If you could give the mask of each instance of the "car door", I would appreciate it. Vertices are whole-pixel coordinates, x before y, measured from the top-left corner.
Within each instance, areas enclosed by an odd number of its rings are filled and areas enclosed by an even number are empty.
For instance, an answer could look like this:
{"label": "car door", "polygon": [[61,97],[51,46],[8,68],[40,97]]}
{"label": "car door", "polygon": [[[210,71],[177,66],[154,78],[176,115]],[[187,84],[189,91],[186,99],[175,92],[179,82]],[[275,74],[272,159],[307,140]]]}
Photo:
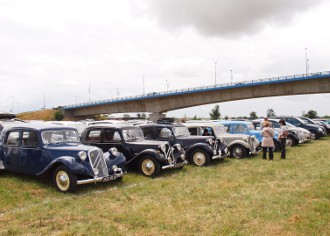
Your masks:
{"label": "car door", "polygon": [[3,163],[6,169],[16,172],[22,172],[22,168],[20,159],[19,154],[20,133],[20,131],[18,130],[12,130],[8,132],[7,131],[3,145],[3,153],[4,163]]}
{"label": "car door", "polygon": [[37,132],[32,130],[23,130],[21,133],[21,144],[19,148],[19,151],[22,163],[21,164],[23,167],[23,173],[34,175],[40,172],[49,164],[49,159],[48,161],[46,157],[42,159],[42,153],[40,143],[38,137]]}

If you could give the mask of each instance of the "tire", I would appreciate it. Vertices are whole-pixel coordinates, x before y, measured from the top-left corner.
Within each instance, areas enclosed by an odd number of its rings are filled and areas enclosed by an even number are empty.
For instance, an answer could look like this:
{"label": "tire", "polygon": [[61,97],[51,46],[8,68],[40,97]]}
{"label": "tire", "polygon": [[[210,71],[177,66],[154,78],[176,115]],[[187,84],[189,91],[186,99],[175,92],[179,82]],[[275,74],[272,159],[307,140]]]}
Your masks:
{"label": "tire", "polygon": [[155,177],[159,175],[161,170],[161,168],[159,162],[155,160],[156,159],[150,156],[144,156],[139,162],[139,172],[145,176],[150,177]]}
{"label": "tire", "polygon": [[63,166],[58,166],[53,173],[53,181],[58,191],[65,193],[68,192],[72,193],[76,190],[77,186],[77,176],[73,174],[69,171],[67,167]]}
{"label": "tire", "polygon": [[241,145],[234,145],[231,149],[230,153],[232,157],[237,158],[242,158],[247,156],[247,153],[246,148]]}
{"label": "tire", "polygon": [[320,139],[319,138],[319,136],[316,131],[312,130],[310,131],[312,135],[311,139],[314,140]]}
{"label": "tire", "polygon": [[296,145],[296,140],[291,136],[287,136],[286,141],[286,146],[289,147]]}
{"label": "tire", "polygon": [[189,159],[190,163],[191,163],[197,166],[206,166],[210,164],[210,159],[211,159],[209,155],[205,150],[201,149],[197,149],[193,151]]}

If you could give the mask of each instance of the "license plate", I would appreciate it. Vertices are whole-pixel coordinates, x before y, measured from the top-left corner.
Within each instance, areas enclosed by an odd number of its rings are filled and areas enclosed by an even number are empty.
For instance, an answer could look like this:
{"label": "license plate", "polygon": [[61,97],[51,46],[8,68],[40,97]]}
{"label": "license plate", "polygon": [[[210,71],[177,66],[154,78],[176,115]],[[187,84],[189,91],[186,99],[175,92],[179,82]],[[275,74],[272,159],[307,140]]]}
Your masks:
{"label": "license plate", "polygon": [[102,182],[106,182],[111,181],[116,179],[116,176],[114,175],[109,175],[111,176],[107,176],[102,178]]}

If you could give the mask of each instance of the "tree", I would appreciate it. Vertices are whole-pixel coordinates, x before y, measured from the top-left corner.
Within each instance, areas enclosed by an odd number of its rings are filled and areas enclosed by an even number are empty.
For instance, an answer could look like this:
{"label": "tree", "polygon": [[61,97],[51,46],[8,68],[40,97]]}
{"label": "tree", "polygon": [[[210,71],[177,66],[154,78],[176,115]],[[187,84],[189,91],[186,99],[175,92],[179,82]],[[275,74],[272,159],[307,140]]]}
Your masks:
{"label": "tree", "polygon": [[211,110],[210,114],[209,112],[210,118],[211,120],[215,120],[220,119],[221,115],[220,111],[220,107],[221,106],[217,105]]}
{"label": "tree", "polygon": [[267,111],[266,115],[268,116],[266,117],[276,117],[276,114],[273,108],[268,108]]}
{"label": "tree", "polygon": [[56,121],[60,121],[64,119],[64,115],[61,110],[57,110],[54,114],[54,120]]}
{"label": "tree", "polygon": [[317,118],[318,116],[317,112],[313,110],[309,110],[305,115],[304,113],[304,117],[305,117],[313,119],[313,118]]}
{"label": "tree", "polygon": [[255,111],[252,111],[252,113],[251,111],[249,115],[251,116],[248,118],[253,119],[257,119],[258,117]]}

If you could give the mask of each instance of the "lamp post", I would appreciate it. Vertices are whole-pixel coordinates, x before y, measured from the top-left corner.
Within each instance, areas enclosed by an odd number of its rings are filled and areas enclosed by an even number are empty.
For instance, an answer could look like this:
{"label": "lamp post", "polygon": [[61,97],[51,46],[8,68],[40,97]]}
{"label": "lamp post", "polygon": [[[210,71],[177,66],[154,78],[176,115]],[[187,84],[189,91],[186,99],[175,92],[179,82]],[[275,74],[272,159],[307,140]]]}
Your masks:
{"label": "lamp post", "polygon": [[43,107],[45,111],[46,108],[46,94],[45,92],[43,97],[44,105]]}
{"label": "lamp post", "polygon": [[231,85],[233,80],[233,75],[232,70],[230,70],[231,76]]}
{"label": "lamp post", "polygon": [[307,54],[307,48],[305,48],[305,65],[306,77],[308,74],[308,70],[309,68],[308,69],[309,65],[308,67],[309,60]]}
{"label": "lamp post", "polygon": [[119,92],[118,88],[116,88],[117,92],[117,100],[119,96]]}
{"label": "lamp post", "polygon": [[91,100],[91,86],[90,84],[88,88],[89,98],[89,103]]}
{"label": "lamp post", "polygon": [[143,91],[143,95],[145,95],[145,86],[144,79],[144,75],[143,73],[142,78]]}
{"label": "lamp post", "polygon": [[215,62],[215,86],[217,84],[216,71],[216,66],[217,62]]}
{"label": "lamp post", "polygon": [[167,79],[166,81],[167,91],[168,93],[169,87],[169,83]]}

